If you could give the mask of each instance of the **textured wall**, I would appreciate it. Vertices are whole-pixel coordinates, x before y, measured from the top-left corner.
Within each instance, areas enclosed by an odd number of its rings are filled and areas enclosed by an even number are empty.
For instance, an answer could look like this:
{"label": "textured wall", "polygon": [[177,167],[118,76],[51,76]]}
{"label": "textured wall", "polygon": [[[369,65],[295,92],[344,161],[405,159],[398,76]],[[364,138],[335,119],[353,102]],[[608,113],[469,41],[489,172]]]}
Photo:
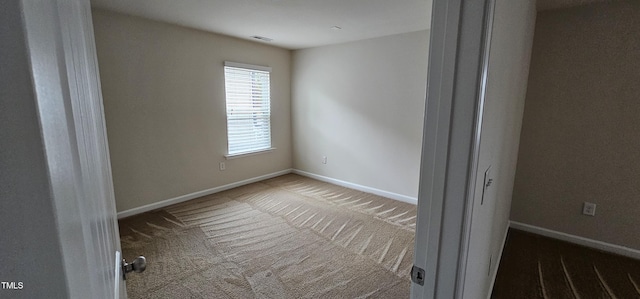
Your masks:
{"label": "textured wall", "polygon": [[[261,44],[101,10],[94,10],[94,26],[104,101],[117,207],[118,212],[243,180],[291,168],[290,73],[291,51]],[[272,111],[272,144],[277,149],[272,152],[229,160],[223,157],[227,150],[224,80],[223,64],[225,60],[272,67],[271,81]],[[227,163],[225,172],[219,171],[219,161]]]}
{"label": "textured wall", "polygon": [[[426,92],[426,84],[429,31],[416,32],[341,44],[295,51],[293,56],[292,113],[293,122],[294,164],[296,169],[410,197],[417,198],[423,121]],[[327,156],[328,164],[322,164],[322,156]]]}
{"label": "textured wall", "polygon": [[[568,9],[542,12],[538,14],[520,148],[511,219],[516,221],[623,246],[640,249],[638,230],[640,226],[640,147],[640,100],[640,3],[635,1],[597,4]],[[584,200],[598,204],[596,216],[592,217],[580,214]]]}
{"label": "textured wall", "polygon": [[537,7],[538,11],[550,10],[564,8],[579,6],[589,4],[602,2],[621,1],[625,0],[537,0]]}
{"label": "textured wall", "polygon": [[[490,290],[492,275],[496,273],[509,219],[522,121],[527,85],[527,80],[536,18],[535,1],[531,0],[522,1],[496,0],[490,52],[488,77],[479,154],[478,172],[474,202],[474,213],[471,226],[470,259],[473,263],[467,265],[464,298],[486,298]],[[487,190],[482,204],[482,188],[484,184],[484,173],[490,166],[493,183]]]}

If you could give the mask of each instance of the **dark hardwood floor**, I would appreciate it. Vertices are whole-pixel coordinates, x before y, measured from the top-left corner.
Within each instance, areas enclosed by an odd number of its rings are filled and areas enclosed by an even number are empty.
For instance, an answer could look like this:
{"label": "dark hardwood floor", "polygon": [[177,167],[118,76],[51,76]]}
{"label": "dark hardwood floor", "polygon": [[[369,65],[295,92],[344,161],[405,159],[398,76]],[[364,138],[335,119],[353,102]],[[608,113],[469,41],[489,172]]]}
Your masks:
{"label": "dark hardwood floor", "polygon": [[558,240],[514,229],[510,229],[491,298],[628,298],[640,298],[640,261],[633,259],[600,251]]}

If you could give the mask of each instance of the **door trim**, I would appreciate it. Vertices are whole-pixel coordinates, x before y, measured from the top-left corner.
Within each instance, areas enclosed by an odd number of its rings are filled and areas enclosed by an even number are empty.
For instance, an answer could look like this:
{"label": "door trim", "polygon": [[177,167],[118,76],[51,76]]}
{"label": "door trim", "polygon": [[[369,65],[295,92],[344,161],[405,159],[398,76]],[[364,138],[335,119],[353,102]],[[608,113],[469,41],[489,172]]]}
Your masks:
{"label": "door trim", "polygon": [[477,164],[478,147],[481,128],[486,71],[487,39],[487,31],[491,31],[488,10],[493,10],[493,0],[434,0],[431,33],[426,105],[418,206],[418,214],[414,255],[414,264],[426,271],[424,287],[412,282],[411,298],[463,298],[464,278],[468,254],[469,226],[471,222]]}
{"label": "door trim", "polygon": [[469,252],[471,237],[471,226],[473,222],[473,207],[475,206],[476,188],[480,156],[480,149],[482,128],[487,89],[491,44],[496,0],[487,0],[484,11],[484,17],[482,31],[483,36],[481,43],[480,53],[481,58],[480,73],[478,91],[478,100],[475,117],[475,126],[473,132],[473,140],[471,152],[472,156],[471,167],[469,171],[470,179],[468,183],[467,200],[468,205],[465,212],[465,222],[463,228],[463,233],[464,239],[461,245],[461,255],[460,268],[458,278],[458,284],[462,286],[459,290],[459,294],[458,298],[462,298],[466,276],[467,265],[469,261]]}

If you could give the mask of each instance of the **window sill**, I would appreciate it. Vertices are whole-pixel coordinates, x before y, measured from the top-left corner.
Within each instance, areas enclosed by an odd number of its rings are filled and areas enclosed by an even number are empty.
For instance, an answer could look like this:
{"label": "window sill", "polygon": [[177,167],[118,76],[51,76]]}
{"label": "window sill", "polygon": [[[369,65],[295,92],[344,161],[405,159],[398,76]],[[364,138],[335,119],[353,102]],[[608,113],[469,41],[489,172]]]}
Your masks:
{"label": "window sill", "polygon": [[277,148],[272,147],[271,148],[255,151],[243,153],[233,154],[229,155],[229,154],[224,155],[227,161],[228,160],[239,158],[243,157],[256,155],[260,154],[267,153],[271,152]]}

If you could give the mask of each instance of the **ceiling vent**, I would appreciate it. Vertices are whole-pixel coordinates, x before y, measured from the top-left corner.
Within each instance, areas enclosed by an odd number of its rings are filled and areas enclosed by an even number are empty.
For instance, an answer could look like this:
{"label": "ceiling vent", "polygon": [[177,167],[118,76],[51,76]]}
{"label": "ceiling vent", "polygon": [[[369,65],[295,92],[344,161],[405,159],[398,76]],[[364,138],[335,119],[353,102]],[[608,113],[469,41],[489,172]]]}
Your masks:
{"label": "ceiling vent", "polygon": [[270,42],[274,40],[272,39],[267,37],[259,36],[251,36],[251,38],[266,42]]}

